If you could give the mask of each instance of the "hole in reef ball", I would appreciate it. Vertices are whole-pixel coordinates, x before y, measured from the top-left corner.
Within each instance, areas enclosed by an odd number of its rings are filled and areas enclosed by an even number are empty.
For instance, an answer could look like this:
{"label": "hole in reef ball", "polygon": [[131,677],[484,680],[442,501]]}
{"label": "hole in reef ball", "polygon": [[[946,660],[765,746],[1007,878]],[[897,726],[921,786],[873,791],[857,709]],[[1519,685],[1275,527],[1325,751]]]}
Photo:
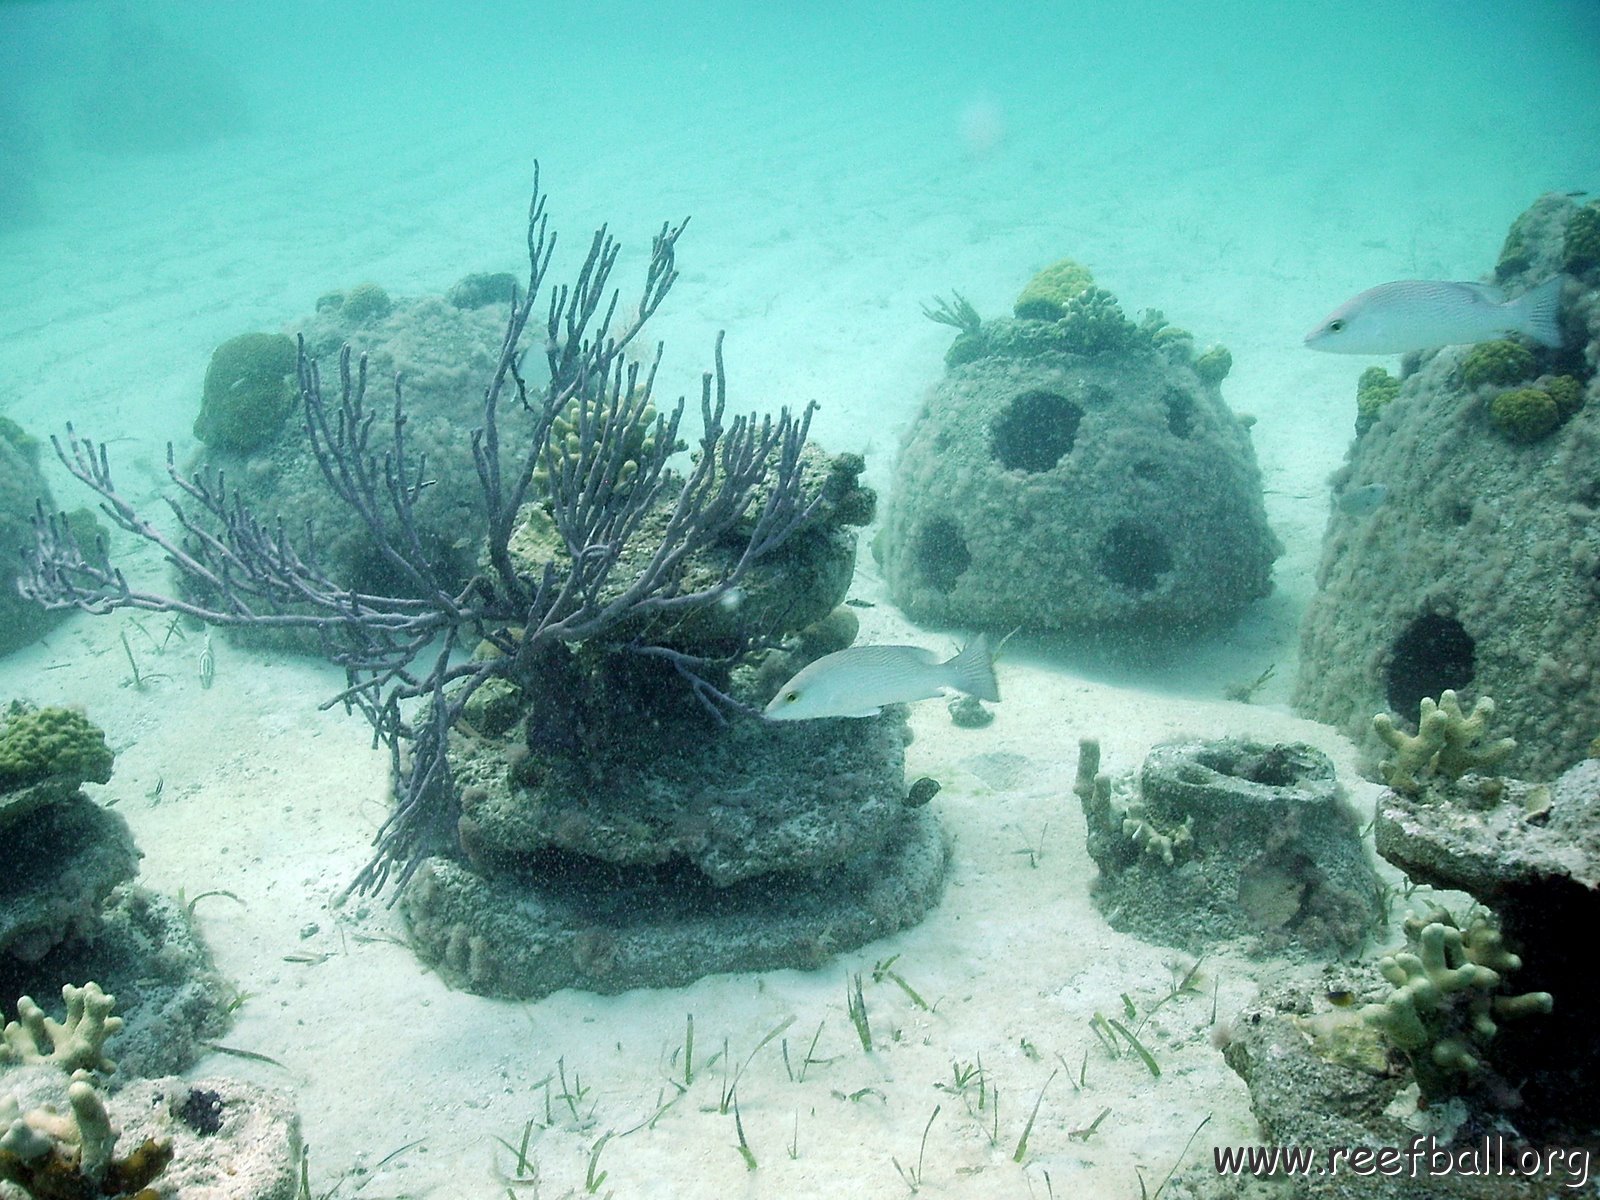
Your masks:
{"label": "hole in reef ball", "polygon": [[953,521],[945,517],[934,517],[923,524],[916,535],[913,552],[917,569],[929,585],[941,593],[949,593],[972,562],[971,555],[960,529]]}
{"label": "hole in reef ball", "polygon": [[1167,422],[1170,432],[1179,438],[1186,438],[1193,431],[1196,413],[1196,403],[1190,395],[1175,388],[1169,388],[1163,398],[1167,413]]}
{"label": "hole in reef ball", "polygon": [[1391,711],[1410,722],[1416,722],[1421,698],[1437,699],[1443,690],[1464,688],[1473,678],[1475,643],[1460,622],[1451,617],[1429,613],[1415,618],[1394,642],[1386,675],[1386,699]]}
{"label": "hole in reef ball", "polygon": [[1146,527],[1132,521],[1122,521],[1113,526],[1101,539],[1096,551],[1097,567],[1101,574],[1111,581],[1136,592],[1149,592],[1157,586],[1161,576],[1173,568],[1172,556],[1164,541]]}
{"label": "hole in reef ball", "polygon": [[1296,747],[1283,744],[1264,745],[1226,741],[1204,746],[1194,756],[1197,762],[1220,774],[1274,788],[1295,787],[1314,772],[1314,763]]}
{"label": "hole in reef ball", "polygon": [[1036,472],[1051,470],[1073,447],[1084,410],[1065,396],[1036,388],[1023,393],[1012,400],[994,421],[991,430],[993,454],[1006,469]]}

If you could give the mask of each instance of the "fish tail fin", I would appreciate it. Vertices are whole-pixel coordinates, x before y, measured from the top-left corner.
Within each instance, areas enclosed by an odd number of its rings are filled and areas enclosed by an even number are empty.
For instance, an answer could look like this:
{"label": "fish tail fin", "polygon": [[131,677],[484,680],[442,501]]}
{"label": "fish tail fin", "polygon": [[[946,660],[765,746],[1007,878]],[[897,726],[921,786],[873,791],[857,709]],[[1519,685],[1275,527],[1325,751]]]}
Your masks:
{"label": "fish tail fin", "polygon": [[1000,698],[992,657],[985,634],[979,634],[970,641],[955,658],[951,659],[947,665],[950,670],[950,685],[978,699],[997,703]]}
{"label": "fish tail fin", "polygon": [[1512,302],[1519,317],[1517,329],[1547,348],[1560,348],[1564,342],[1560,323],[1562,290],[1565,279],[1564,275],[1556,275]]}

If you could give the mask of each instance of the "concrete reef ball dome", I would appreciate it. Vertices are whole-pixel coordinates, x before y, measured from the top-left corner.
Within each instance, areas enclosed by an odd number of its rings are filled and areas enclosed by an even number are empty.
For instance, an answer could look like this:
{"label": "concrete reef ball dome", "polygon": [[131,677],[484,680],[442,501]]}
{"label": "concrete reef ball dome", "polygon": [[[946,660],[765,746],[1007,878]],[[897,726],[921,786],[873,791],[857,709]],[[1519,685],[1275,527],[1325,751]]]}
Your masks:
{"label": "concrete reef ball dome", "polygon": [[1110,294],[1091,285],[1063,303],[1060,319],[971,320],[947,357],[950,367],[907,432],[894,478],[881,551],[895,601],[918,621],[975,627],[1190,634],[1228,619],[1270,590],[1270,567],[1282,548],[1267,526],[1249,428],[1223,402],[1218,385],[1229,363],[1225,349],[1195,356],[1191,337],[1149,314],[1139,326],[1126,320]]}
{"label": "concrete reef ball dome", "polygon": [[[1383,751],[1371,728],[1374,714],[1389,711],[1406,731],[1415,731],[1421,701],[1454,689],[1467,707],[1484,695],[1497,703],[1491,736],[1517,740],[1503,768],[1520,779],[1549,780],[1600,748],[1600,365],[1600,201],[1580,205],[1562,194],[1541,197],[1513,223],[1491,280],[1515,297],[1557,275],[1563,276],[1561,348],[1499,340],[1408,355],[1388,389],[1392,397],[1369,412],[1331,484],[1332,498],[1313,598],[1303,619],[1294,706],[1304,716],[1338,726],[1376,759]],[[1381,484],[1385,498],[1371,513],[1345,511],[1338,499]]]}

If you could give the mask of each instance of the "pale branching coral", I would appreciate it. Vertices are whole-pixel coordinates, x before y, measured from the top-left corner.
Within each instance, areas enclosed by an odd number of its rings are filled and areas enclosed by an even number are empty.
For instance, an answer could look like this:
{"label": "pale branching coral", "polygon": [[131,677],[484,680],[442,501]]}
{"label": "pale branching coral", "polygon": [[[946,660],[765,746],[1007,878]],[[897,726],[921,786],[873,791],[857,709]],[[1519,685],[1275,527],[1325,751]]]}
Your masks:
{"label": "pale branching coral", "polygon": [[1488,724],[1495,711],[1494,702],[1488,697],[1480,697],[1469,713],[1464,713],[1454,690],[1445,689],[1437,702],[1426,697],[1421,701],[1417,735],[1409,735],[1397,728],[1390,714],[1379,714],[1373,718],[1373,728],[1381,740],[1395,752],[1379,766],[1384,782],[1396,792],[1417,793],[1429,776],[1455,780],[1469,772],[1490,772],[1514,750],[1517,742],[1510,738],[1487,740]]}
{"label": "pale branching coral", "polygon": [[21,1020],[6,1026],[0,1060],[23,1064],[13,1075],[19,1080],[40,1072],[51,1076],[55,1067],[71,1073],[65,1089],[65,1111],[51,1099],[40,1102],[36,1079],[0,1096],[0,1196],[11,1196],[13,1184],[27,1197],[153,1196],[144,1188],[172,1162],[171,1142],[147,1139],[119,1158],[114,1151],[119,1134],[92,1070],[109,1071],[113,1066],[103,1055],[103,1042],[122,1027],[122,1019],[109,1015],[114,999],[92,982],[80,988],[69,985],[62,990],[69,1010],[64,1024],[51,1020],[26,996],[17,1002]]}
{"label": "pale branching coral", "polygon": [[99,1180],[111,1163],[118,1131],[112,1124],[104,1099],[87,1071],[76,1071],[66,1092],[70,1113],[59,1113],[49,1104],[23,1113],[15,1096],[0,1097],[0,1156],[11,1155],[13,1163],[0,1157],[0,1179],[25,1172],[27,1167],[43,1168],[45,1160],[53,1158],[87,1180]]}
{"label": "pale branching coral", "polygon": [[1394,988],[1388,999],[1361,1009],[1363,1019],[1378,1029],[1392,1045],[1409,1055],[1423,1096],[1432,1097],[1457,1091],[1484,1067],[1484,1054],[1498,1030],[1498,1021],[1551,1012],[1553,998],[1546,992],[1511,994],[1501,990],[1505,975],[1521,967],[1520,959],[1505,949],[1498,930],[1481,919],[1462,931],[1446,913],[1436,913],[1427,918],[1407,921],[1408,949],[1382,959],[1378,969]]}
{"label": "pale branching coral", "polygon": [[1180,825],[1171,826],[1164,830],[1130,807],[1122,822],[1122,832],[1146,854],[1161,861],[1166,866],[1173,867],[1179,857],[1187,857],[1193,846],[1193,818],[1189,817]]}
{"label": "pale branching coral", "polygon": [[1160,824],[1154,821],[1130,779],[1118,780],[1099,772],[1099,743],[1092,739],[1080,741],[1080,757],[1074,791],[1083,804],[1087,819],[1093,829],[1118,830],[1137,854],[1123,856],[1131,859],[1141,853],[1169,868],[1193,853],[1193,817],[1189,816],[1179,823]]}
{"label": "pale branching coral", "polygon": [[4,1026],[0,1063],[54,1063],[69,1071],[86,1068],[108,1072],[114,1070],[114,1063],[103,1055],[104,1042],[123,1027],[123,1019],[110,1014],[116,1000],[92,981],[80,988],[69,984],[61,990],[67,1006],[66,1020],[62,1022],[53,1021],[29,996],[20,997],[17,1006],[19,1019]]}

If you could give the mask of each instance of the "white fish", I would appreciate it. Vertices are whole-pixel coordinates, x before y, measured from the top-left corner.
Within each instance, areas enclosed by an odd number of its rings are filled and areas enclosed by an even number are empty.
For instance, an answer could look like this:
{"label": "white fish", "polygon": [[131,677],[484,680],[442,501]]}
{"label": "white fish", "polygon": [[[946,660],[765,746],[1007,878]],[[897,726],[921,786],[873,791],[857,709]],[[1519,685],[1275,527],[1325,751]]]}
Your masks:
{"label": "white fish", "polygon": [[949,687],[991,702],[1000,700],[992,660],[985,637],[979,635],[951,660],[940,662],[937,653],[920,647],[900,645],[873,645],[847,648],[823,656],[810,663],[784,685],[765,709],[765,717],[774,720],[798,720],[837,717],[866,717],[876,715],[884,705],[935,697]]}
{"label": "white fish", "polygon": [[1507,301],[1498,289],[1478,283],[1410,280],[1387,283],[1360,293],[1335,310],[1304,338],[1306,346],[1323,351],[1358,354],[1395,354],[1444,346],[1482,342],[1517,332],[1553,349],[1561,345],[1560,299],[1563,277],[1558,275],[1514,300]]}

